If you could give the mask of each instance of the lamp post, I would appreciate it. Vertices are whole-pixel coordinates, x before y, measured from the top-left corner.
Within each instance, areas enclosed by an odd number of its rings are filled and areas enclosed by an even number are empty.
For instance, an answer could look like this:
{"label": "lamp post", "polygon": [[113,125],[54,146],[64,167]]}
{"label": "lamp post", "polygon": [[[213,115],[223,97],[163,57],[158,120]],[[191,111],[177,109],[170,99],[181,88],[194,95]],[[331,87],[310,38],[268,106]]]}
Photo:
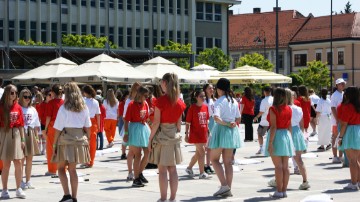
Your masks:
{"label": "lamp post", "polygon": [[254,42],[258,44],[259,45],[263,45],[263,52],[264,50],[263,55],[266,60],[266,39],[265,32],[264,30],[260,30],[258,35],[254,40]]}
{"label": "lamp post", "polygon": [[331,90],[332,92],[333,86],[333,0],[331,0],[331,8],[330,25],[330,51],[331,55],[330,66],[330,76]]}
{"label": "lamp post", "polygon": [[278,4],[278,0],[276,0],[276,73],[279,73],[279,32],[278,17],[278,13],[279,9]]}

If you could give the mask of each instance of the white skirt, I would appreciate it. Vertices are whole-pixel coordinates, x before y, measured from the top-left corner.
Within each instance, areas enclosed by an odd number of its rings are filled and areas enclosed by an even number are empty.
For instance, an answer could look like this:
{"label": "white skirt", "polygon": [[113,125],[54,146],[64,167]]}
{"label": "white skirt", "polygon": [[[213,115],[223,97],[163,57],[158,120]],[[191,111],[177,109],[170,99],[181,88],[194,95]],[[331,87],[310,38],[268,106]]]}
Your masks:
{"label": "white skirt", "polygon": [[319,117],[318,134],[318,145],[327,145],[330,143],[332,134],[332,128],[331,115],[328,115],[324,114]]}

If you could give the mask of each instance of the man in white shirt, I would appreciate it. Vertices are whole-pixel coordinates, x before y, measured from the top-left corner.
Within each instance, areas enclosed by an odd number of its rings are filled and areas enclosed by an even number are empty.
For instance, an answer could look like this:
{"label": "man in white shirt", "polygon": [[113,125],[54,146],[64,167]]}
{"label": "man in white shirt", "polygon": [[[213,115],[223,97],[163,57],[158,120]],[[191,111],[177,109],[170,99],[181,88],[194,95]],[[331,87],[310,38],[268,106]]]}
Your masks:
{"label": "man in white shirt", "polygon": [[318,103],[320,99],[320,97],[316,95],[313,89],[309,89],[309,95],[311,102],[311,113],[310,124],[313,130],[310,136],[315,136],[317,134],[316,129],[317,124],[316,112],[316,108]]}
{"label": "man in white shirt", "polygon": [[273,98],[271,95],[271,88],[267,86],[263,90],[265,98],[261,101],[259,113],[255,116],[254,121],[255,122],[257,121],[259,117],[261,117],[261,121],[260,122],[257,130],[258,134],[258,140],[260,148],[258,152],[256,154],[258,155],[262,153],[263,153],[263,136],[265,135],[269,128],[269,122],[267,121],[267,117],[269,110],[273,103]]}
{"label": "man in white shirt", "polygon": [[[331,99],[332,120],[332,128],[333,132],[332,139],[332,144],[334,147],[336,139],[339,132],[337,127],[339,122],[337,112],[337,108],[339,104],[341,104],[343,97],[344,92],[343,91],[345,88],[346,83],[343,78],[340,78],[336,80],[336,88],[337,90],[332,94]],[[337,148],[332,147],[333,157],[332,163],[341,163],[342,153],[343,152],[339,151],[339,157],[337,154]]]}
{"label": "man in white shirt", "polygon": [[4,92],[4,89],[2,87],[3,83],[3,79],[4,78],[0,77],[0,100]]}

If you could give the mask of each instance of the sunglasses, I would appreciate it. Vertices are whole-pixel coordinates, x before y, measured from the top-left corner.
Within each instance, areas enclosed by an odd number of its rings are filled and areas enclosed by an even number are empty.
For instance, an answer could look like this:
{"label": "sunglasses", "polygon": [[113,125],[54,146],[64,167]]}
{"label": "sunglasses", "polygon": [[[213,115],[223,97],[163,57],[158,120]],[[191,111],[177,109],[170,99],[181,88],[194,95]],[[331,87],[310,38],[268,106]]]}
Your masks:
{"label": "sunglasses", "polygon": [[12,95],[16,95],[18,93],[15,91],[11,91],[10,94]]}
{"label": "sunglasses", "polygon": [[50,93],[48,94],[47,95],[47,96],[51,96],[51,93]]}
{"label": "sunglasses", "polygon": [[31,99],[33,97],[29,96],[23,96],[24,99]]}

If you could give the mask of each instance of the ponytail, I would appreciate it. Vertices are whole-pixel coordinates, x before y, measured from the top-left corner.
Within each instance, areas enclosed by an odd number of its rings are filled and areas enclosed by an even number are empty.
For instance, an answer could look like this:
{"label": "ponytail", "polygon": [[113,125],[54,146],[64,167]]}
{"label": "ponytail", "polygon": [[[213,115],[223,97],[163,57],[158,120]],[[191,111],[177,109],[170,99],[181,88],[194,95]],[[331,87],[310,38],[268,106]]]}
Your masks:
{"label": "ponytail", "polygon": [[197,90],[191,93],[191,104],[196,104],[197,102],[197,97],[203,92],[201,90]]}
{"label": "ponytail", "polygon": [[[231,102],[234,103],[234,100],[231,94],[232,93],[230,93],[226,91],[225,92],[225,96],[227,99],[229,103],[231,99]],[[229,99],[229,97],[230,97],[230,98]]]}
{"label": "ponytail", "polygon": [[174,104],[176,103],[179,97],[180,93],[180,89],[178,81],[178,77],[177,74],[173,73],[167,73],[163,76],[162,80],[166,82],[167,84],[167,92],[166,92],[168,97],[169,97],[171,103]]}

